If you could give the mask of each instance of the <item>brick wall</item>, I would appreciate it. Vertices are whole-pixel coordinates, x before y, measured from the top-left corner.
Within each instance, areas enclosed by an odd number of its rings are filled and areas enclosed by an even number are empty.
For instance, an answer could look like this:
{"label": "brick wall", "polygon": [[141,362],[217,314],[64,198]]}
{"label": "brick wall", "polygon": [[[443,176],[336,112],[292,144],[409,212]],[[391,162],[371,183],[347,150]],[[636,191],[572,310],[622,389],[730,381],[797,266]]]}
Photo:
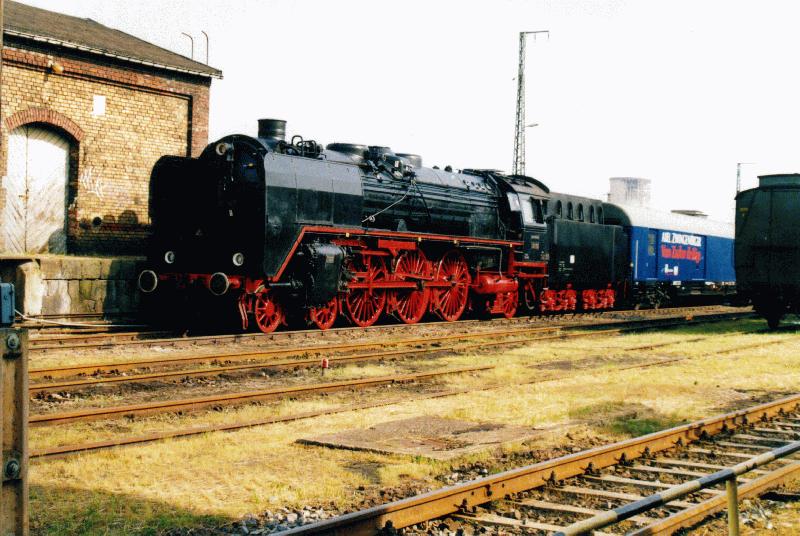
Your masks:
{"label": "brick wall", "polygon": [[[3,122],[0,126],[0,174],[5,178],[7,137],[11,130],[28,123],[46,123],[62,131],[73,143],[68,188],[68,251],[73,254],[138,254],[143,252],[145,240],[149,234],[148,203],[149,175],[155,161],[164,154],[183,155],[198,154],[207,143],[208,119],[209,79],[196,76],[149,71],[145,68],[121,65],[77,53],[60,52],[31,44],[16,43],[12,40],[3,48],[2,109]],[[105,96],[106,108],[103,115],[93,114],[94,96]],[[63,73],[58,74],[47,65],[54,61],[63,67]],[[0,210],[5,201],[5,190],[0,187]]]}

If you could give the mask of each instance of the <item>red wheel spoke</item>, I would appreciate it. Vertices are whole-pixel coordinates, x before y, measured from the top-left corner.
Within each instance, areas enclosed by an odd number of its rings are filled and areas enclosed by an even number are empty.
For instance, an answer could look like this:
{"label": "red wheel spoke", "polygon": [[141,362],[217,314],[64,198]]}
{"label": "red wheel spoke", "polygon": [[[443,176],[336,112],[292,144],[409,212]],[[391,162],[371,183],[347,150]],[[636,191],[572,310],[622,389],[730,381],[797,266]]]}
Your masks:
{"label": "red wheel spoke", "polygon": [[440,262],[436,277],[438,281],[450,283],[450,288],[434,290],[434,309],[441,318],[448,321],[458,320],[465,310],[468,301],[469,287],[471,280],[466,261],[460,252],[454,250],[447,253]]}
{"label": "red wheel spoke", "polygon": [[334,297],[327,303],[310,309],[308,315],[309,321],[322,330],[329,329],[335,323],[339,308],[339,302],[338,298]]}
{"label": "red wheel spoke", "polygon": [[[386,291],[372,288],[352,289],[344,299],[344,306],[351,321],[358,326],[365,327],[372,325],[378,320],[386,302]],[[380,281],[386,279],[386,267],[382,259],[378,257],[363,257],[355,260],[354,265],[350,265],[350,271],[356,275],[354,281],[370,285]]]}
{"label": "red wheel spoke", "polygon": [[[411,324],[419,322],[426,313],[430,294],[427,289],[416,289],[412,290],[399,290],[390,294],[389,310],[404,323]],[[409,250],[403,252],[396,260],[394,276],[401,281],[429,280],[432,276],[432,269],[424,254],[421,250]]]}
{"label": "red wheel spoke", "polygon": [[268,291],[262,291],[255,295],[253,306],[253,314],[257,325],[260,330],[265,333],[270,333],[276,330],[284,320],[284,315],[282,306],[277,302],[272,294]]}

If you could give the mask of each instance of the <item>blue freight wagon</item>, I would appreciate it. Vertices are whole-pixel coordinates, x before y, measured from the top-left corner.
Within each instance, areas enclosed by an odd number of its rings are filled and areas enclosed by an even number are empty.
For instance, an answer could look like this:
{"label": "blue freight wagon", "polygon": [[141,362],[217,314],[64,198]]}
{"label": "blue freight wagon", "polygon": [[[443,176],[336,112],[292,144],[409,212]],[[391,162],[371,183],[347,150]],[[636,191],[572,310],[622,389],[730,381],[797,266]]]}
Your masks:
{"label": "blue freight wagon", "polygon": [[680,303],[690,296],[693,303],[703,296],[711,299],[735,295],[735,273],[733,261],[734,233],[734,224],[715,221],[708,218],[668,212],[661,212],[648,208],[604,203],[605,224],[621,225],[628,234],[630,261],[630,272],[625,284],[624,294],[633,303],[658,307],[662,305]]}

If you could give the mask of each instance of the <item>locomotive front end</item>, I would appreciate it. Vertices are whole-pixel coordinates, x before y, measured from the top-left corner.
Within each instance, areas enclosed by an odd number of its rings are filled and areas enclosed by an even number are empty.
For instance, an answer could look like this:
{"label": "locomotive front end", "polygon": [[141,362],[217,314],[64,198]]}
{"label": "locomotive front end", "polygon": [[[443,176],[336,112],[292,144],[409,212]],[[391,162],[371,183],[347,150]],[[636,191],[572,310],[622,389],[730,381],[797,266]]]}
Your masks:
{"label": "locomotive front end", "polygon": [[260,266],[263,258],[265,207],[264,155],[268,152],[268,143],[242,134],[225,137],[208,145],[198,158],[162,157],[155,166],[151,176],[150,215],[154,233],[149,249],[148,266],[139,276],[138,287],[144,293],[152,293],[162,284],[189,286],[199,284],[215,295],[221,295],[238,284],[236,276],[247,274]]}

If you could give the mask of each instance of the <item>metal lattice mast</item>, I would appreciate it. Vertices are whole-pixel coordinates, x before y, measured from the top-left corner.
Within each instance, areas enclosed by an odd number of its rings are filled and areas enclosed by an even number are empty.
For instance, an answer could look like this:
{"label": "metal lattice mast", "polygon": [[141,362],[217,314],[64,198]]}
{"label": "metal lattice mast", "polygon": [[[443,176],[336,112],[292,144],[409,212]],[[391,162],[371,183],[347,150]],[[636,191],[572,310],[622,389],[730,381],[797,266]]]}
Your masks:
{"label": "metal lattice mast", "polygon": [[514,174],[525,175],[525,131],[526,127],[525,120],[525,71],[526,41],[527,35],[547,34],[549,37],[549,31],[545,30],[533,31],[520,32],[519,37],[519,59],[517,81],[518,81],[516,111],[513,171]]}

